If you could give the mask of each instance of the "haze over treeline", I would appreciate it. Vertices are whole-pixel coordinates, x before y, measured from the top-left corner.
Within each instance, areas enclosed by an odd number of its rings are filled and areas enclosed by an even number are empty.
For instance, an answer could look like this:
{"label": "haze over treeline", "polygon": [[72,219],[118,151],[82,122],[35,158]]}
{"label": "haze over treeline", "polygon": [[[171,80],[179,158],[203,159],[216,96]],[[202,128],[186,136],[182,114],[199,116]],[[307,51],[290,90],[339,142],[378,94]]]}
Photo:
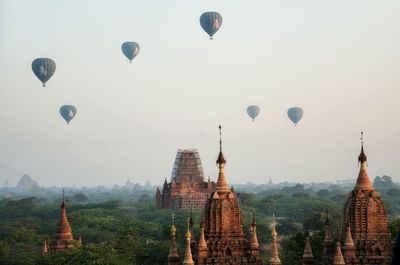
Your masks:
{"label": "haze over treeline", "polygon": [[[371,180],[378,175],[388,175],[400,182],[398,157],[400,126],[396,119],[400,109],[399,45],[400,41],[400,2],[395,0],[383,1],[272,1],[258,0],[249,2],[217,1],[186,2],[175,0],[167,1],[112,1],[90,0],[53,1],[49,0],[24,1],[2,0],[0,7],[0,185],[7,179],[14,185],[25,172],[44,186],[123,184],[129,178],[136,183],[148,180],[158,185],[170,176],[177,148],[198,148],[206,176],[216,179],[215,157],[218,151],[218,123],[223,125],[224,152],[227,158],[226,172],[230,183],[266,183],[270,177],[276,182],[289,181],[318,181],[357,178],[357,159],[360,150],[359,133],[365,130],[365,144]],[[44,89],[30,70],[32,60],[38,57],[51,57],[57,64],[57,71]],[[199,26],[199,15],[208,10],[215,10],[223,14],[223,25],[211,42]],[[138,42],[142,50],[130,65],[120,50],[122,43],[129,40]],[[65,104],[74,104],[78,110],[77,115],[68,127],[59,115],[58,108]],[[286,110],[294,105],[304,108],[304,117],[296,128],[288,120]],[[254,123],[247,117],[246,107],[253,104],[259,105],[262,110]]]}

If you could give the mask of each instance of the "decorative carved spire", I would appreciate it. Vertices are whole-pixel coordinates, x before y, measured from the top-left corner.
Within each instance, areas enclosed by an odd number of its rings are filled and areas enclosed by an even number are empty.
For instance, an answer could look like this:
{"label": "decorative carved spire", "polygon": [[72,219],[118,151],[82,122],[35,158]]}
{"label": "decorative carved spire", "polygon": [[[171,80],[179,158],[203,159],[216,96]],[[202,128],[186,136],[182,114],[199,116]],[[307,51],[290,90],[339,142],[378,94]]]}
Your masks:
{"label": "decorative carved spire", "polygon": [[220,149],[217,161],[216,162],[219,168],[219,172],[218,179],[216,187],[216,191],[221,192],[229,192],[229,188],[225,178],[224,172],[224,168],[226,163],[222,150],[222,129],[221,125],[219,125],[220,141],[219,140],[220,148]]}
{"label": "decorative carved spire", "polygon": [[369,191],[374,189],[370,181],[367,171],[367,157],[364,151],[363,143],[364,144],[363,132],[361,132],[361,151],[358,160],[360,164],[360,170],[359,175],[357,179],[356,185],[354,189],[357,190],[365,190]]}
{"label": "decorative carved spire", "polygon": [[188,217],[187,226],[187,230],[185,235],[186,239],[186,246],[185,257],[183,263],[183,265],[194,265],[194,263],[191,250],[191,239],[190,224],[190,220]]}
{"label": "decorative carved spire", "polygon": [[168,184],[167,179],[166,177],[163,185],[163,192],[165,192],[168,188]]}
{"label": "decorative carved spire", "polygon": [[351,229],[349,225],[347,228],[347,230],[345,242],[345,247],[353,247],[355,246],[354,243],[351,232]]}
{"label": "decorative carved spire", "polygon": [[347,259],[355,256],[356,252],[355,245],[352,237],[351,230],[350,226],[347,226],[346,236],[344,245],[343,249],[344,251],[344,255],[346,259],[347,261]]}
{"label": "decorative carved spire", "polygon": [[204,230],[204,226],[203,221],[200,226],[200,236],[197,249],[198,251],[198,259],[201,260],[207,257],[207,244],[205,240]]}
{"label": "decorative carved spire", "polygon": [[342,254],[340,241],[338,240],[336,244],[336,248],[334,256],[333,265],[345,265],[344,259]]}
{"label": "decorative carved spire", "polygon": [[328,209],[326,209],[326,218],[324,227],[324,231],[325,235],[324,234],[323,249],[323,259],[326,265],[327,264],[331,264],[333,260],[334,250],[334,242],[332,237],[330,220],[329,215]]}
{"label": "decorative carved spire", "polygon": [[63,188],[62,193],[62,201],[61,208],[65,208],[66,207],[65,198],[65,192]]}
{"label": "decorative carved spire", "polygon": [[252,220],[250,231],[251,232],[250,247],[251,255],[257,257],[259,254],[259,244],[256,231],[257,227],[254,213],[251,214]]}
{"label": "decorative carved spire", "polygon": [[278,235],[276,231],[276,224],[275,215],[273,215],[272,227],[272,231],[271,236],[272,236],[271,249],[271,256],[269,260],[269,265],[281,265],[281,262],[279,257],[278,248],[277,237]]}
{"label": "decorative carved spire", "polygon": [[61,216],[60,221],[57,228],[56,240],[65,241],[72,241],[73,239],[72,230],[70,225],[68,221],[66,209],[65,196],[64,190],[63,189],[63,194],[61,208]]}
{"label": "decorative carved spire", "polygon": [[253,249],[259,249],[259,244],[257,236],[256,229],[257,227],[254,213],[251,214],[252,218],[251,229],[251,233],[250,248]]}
{"label": "decorative carved spire", "polygon": [[47,240],[45,240],[43,245],[42,254],[44,256],[48,255],[49,254],[49,250]]}
{"label": "decorative carved spire", "polygon": [[180,261],[176,245],[176,236],[175,217],[173,212],[172,215],[172,223],[170,229],[171,244],[169,253],[168,258],[168,265],[178,265]]}
{"label": "decorative carved spire", "polygon": [[324,228],[325,232],[324,241],[324,245],[328,243],[334,242],[333,241],[331,233],[331,228],[329,214],[328,210],[326,210],[326,216]]}
{"label": "decorative carved spire", "polygon": [[303,254],[303,265],[312,265],[314,262],[314,258],[311,246],[310,241],[309,231],[307,229],[305,236],[305,246]]}

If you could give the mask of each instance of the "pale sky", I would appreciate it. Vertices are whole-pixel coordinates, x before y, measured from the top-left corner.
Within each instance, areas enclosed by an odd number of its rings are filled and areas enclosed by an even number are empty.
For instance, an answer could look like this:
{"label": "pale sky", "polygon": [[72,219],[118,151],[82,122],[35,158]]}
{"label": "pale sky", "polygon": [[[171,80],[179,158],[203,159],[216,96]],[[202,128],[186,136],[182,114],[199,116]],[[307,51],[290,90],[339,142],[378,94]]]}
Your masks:
{"label": "pale sky", "polygon": [[[271,177],[274,182],[289,181],[324,181],[355,178],[358,172],[357,159],[360,148],[360,130],[365,131],[365,148],[368,156],[370,177],[386,174],[400,182],[400,122],[400,0],[337,0],[333,1],[263,0],[240,1],[224,0],[183,1],[171,0],[122,1],[80,0],[57,1],[51,0],[0,0],[0,186],[7,178],[13,186],[25,172],[42,185],[102,185],[123,184],[128,178],[135,183],[149,180],[154,184],[162,184],[164,177],[170,177],[177,148],[198,148],[202,160],[205,174],[215,180],[217,175],[215,161],[218,151],[218,123],[223,126],[223,148],[227,159],[226,174],[229,183],[266,182]],[[31,61],[38,57],[52,57],[57,65],[57,71],[45,88],[31,71]],[[199,17],[204,11],[218,11],[223,17],[222,27],[211,42],[200,26]],[[141,47],[140,53],[130,65],[119,48],[124,41],[137,41]],[[70,125],[66,125],[57,111],[63,104],[74,104],[79,112]],[[292,106],[301,106],[306,114],[295,128],[288,119],[285,111]],[[246,114],[246,107],[253,104],[260,105],[261,113],[254,123]]]}

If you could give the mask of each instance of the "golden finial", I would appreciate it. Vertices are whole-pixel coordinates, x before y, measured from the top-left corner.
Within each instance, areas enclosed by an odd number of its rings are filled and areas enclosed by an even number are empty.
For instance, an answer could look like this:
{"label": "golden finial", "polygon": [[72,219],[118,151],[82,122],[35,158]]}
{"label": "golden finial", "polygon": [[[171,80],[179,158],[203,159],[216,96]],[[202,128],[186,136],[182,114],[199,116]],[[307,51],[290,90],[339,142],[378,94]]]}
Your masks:
{"label": "golden finial", "polygon": [[361,143],[363,144],[364,137],[363,136],[363,131],[361,131],[361,136],[360,140],[361,138]]}
{"label": "golden finial", "polygon": [[174,234],[176,232],[175,221],[175,215],[176,214],[172,213],[172,223],[171,227],[170,232]]}
{"label": "golden finial", "polygon": [[187,230],[185,236],[188,240],[189,239],[191,238],[190,227],[190,218],[188,218],[187,221]]}
{"label": "golden finial", "polygon": [[222,128],[220,124],[219,127],[219,131],[220,139],[219,144],[220,142],[220,152],[222,152]]}
{"label": "golden finial", "polygon": [[227,163],[226,162],[226,161],[223,155],[222,148],[222,128],[220,124],[219,127],[219,133],[220,139],[219,141],[220,149],[217,161],[215,162],[219,165]]}
{"label": "golden finial", "polygon": [[364,142],[364,134],[362,130],[360,139],[361,141],[361,152],[358,158],[359,163],[367,162],[367,158],[365,154],[363,146]]}

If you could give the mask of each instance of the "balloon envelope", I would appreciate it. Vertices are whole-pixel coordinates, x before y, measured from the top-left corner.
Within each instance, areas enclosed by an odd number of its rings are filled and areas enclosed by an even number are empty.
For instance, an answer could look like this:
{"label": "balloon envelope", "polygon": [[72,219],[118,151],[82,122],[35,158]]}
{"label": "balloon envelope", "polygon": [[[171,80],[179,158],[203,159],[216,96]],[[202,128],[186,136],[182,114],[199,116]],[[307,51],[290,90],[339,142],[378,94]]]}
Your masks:
{"label": "balloon envelope", "polygon": [[56,64],[55,63],[52,59],[48,58],[36,58],[32,63],[32,69],[37,78],[42,82],[43,86],[45,86],[46,82],[52,77],[55,72],[56,68]]}
{"label": "balloon envelope", "polygon": [[222,22],[222,16],[217,12],[204,12],[200,17],[200,23],[205,32],[207,32],[210,37],[210,39],[212,39],[214,34],[218,31],[221,26]]}
{"label": "balloon envelope", "polygon": [[260,111],[260,108],[256,105],[252,105],[247,107],[247,111],[248,115],[252,118],[253,122],[258,115]]}
{"label": "balloon envelope", "polygon": [[140,47],[138,43],[134,42],[124,42],[121,47],[121,49],[125,56],[132,62],[132,60],[136,57],[140,50]]}
{"label": "balloon envelope", "polygon": [[72,105],[62,105],[59,110],[60,114],[68,124],[75,116],[77,112],[76,107]]}
{"label": "balloon envelope", "polygon": [[299,107],[293,107],[289,109],[287,113],[290,120],[296,125],[301,119],[303,115],[303,110]]}

